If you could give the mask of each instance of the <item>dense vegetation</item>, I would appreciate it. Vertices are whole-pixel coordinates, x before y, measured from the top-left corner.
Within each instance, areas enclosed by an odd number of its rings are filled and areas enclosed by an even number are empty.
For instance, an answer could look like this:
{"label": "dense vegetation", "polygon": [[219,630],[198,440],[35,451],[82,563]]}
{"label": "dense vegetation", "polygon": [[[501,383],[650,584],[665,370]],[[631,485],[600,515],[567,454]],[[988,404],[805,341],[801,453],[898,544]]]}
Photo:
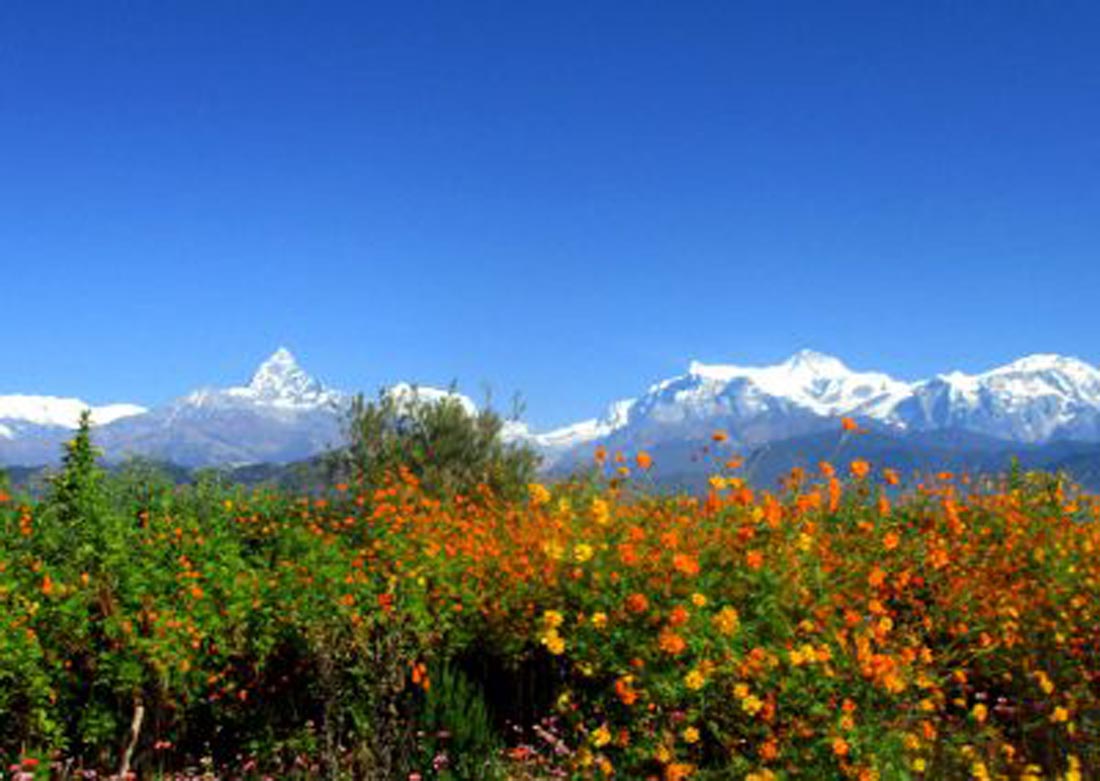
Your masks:
{"label": "dense vegetation", "polygon": [[400,409],[363,405],[362,438],[337,483],[309,496],[228,486],[212,477],[185,488],[140,472],[107,479],[99,469],[86,426],[69,445],[63,469],[38,502],[0,494],[0,751],[16,778],[91,777],[88,772],[230,778],[490,779],[494,778],[761,779],[1084,778],[1100,764],[1099,504],[1051,475],[1017,474],[980,486],[944,473],[902,489],[898,474],[858,461],[839,474],[826,463],[812,476],[797,470],[772,492],[743,483],[735,457],[717,462],[707,497],[659,496],[646,488],[650,458],[597,455],[594,474],[549,486],[530,482],[531,454],[500,449],[491,419],[480,422],[451,408],[409,418]]}

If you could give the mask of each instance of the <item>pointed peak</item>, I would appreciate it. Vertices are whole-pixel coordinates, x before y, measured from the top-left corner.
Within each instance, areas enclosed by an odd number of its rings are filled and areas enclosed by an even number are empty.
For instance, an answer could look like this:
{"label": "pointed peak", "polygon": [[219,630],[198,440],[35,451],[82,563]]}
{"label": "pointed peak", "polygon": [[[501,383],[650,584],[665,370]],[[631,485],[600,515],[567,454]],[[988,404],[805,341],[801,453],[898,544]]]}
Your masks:
{"label": "pointed peak", "polygon": [[247,388],[262,398],[292,402],[300,402],[317,397],[324,392],[324,388],[320,382],[308,374],[300,367],[292,353],[286,347],[280,347],[257,368]]}

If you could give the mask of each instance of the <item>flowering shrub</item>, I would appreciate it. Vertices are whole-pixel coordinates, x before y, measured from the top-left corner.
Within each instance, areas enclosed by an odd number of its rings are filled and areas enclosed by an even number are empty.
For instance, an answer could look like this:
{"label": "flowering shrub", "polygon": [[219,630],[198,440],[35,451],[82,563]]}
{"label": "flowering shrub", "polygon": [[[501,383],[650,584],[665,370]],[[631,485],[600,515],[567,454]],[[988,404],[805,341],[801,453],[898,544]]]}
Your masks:
{"label": "flowering shrub", "polygon": [[[523,499],[500,498],[486,487],[443,499],[423,490],[416,475],[402,469],[371,490],[347,484],[308,498],[211,486],[124,491],[94,480],[81,485],[78,513],[60,512],[57,495],[38,503],[0,498],[0,751],[22,774],[28,757],[113,773],[129,749],[135,769],[180,770],[208,760],[232,777],[325,773],[366,778],[459,778],[464,766],[488,779],[487,758],[454,756],[457,745],[492,746],[514,778],[738,779],[821,778],[1086,778],[1100,763],[1099,504],[1051,476],[1028,475],[980,485],[943,473],[901,491],[898,474],[861,462],[810,477],[797,471],[774,492],[751,487],[737,476],[737,460],[717,472],[706,497],[661,496],[625,479],[622,461],[607,465],[614,478],[532,486]],[[478,724],[493,722],[500,741],[447,722],[449,713],[477,713]],[[447,669],[450,705],[429,697]],[[640,454],[635,467],[644,473],[652,461]]]}

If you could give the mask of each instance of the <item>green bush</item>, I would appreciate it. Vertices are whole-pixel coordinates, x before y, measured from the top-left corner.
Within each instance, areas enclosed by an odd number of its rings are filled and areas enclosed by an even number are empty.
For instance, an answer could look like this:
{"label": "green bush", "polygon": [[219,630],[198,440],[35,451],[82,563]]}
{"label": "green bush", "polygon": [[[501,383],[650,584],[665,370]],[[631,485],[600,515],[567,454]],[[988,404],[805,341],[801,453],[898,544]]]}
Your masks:
{"label": "green bush", "polygon": [[488,407],[472,413],[454,393],[436,398],[424,397],[414,388],[407,392],[381,391],[375,400],[369,402],[360,396],[354,400],[347,421],[348,447],[338,455],[337,470],[345,477],[375,487],[382,485],[386,477],[404,468],[416,478],[427,493],[438,497],[471,496],[481,491],[507,498],[520,498],[536,474],[540,457],[527,445],[505,442],[504,435],[505,420]]}
{"label": "green bush", "polygon": [[504,778],[499,759],[501,744],[484,697],[479,687],[456,667],[445,663],[427,679],[430,683],[424,694],[422,708],[417,714],[420,766],[423,778],[441,781],[491,781]]}

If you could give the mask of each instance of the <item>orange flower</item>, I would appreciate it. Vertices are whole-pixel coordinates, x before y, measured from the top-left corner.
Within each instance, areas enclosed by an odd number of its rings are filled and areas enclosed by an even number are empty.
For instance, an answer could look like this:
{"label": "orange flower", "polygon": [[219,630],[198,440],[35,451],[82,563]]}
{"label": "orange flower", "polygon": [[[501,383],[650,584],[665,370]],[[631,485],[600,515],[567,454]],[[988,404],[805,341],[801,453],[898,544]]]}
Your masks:
{"label": "orange flower", "polygon": [[658,647],[663,651],[671,655],[677,655],[683,652],[686,648],[686,641],[671,629],[665,628],[660,633],[658,637]]}
{"label": "orange flower", "polygon": [[685,624],[688,620],[690,616],[689,612],[683,607],[678,605],[671,610],[669,617],[669,622],[670,626],[679,626]]}
{"label": "orange flower", "polygon": [[42,594],[48,596],[52,593],[53,589],[53,582],[50,576],[48,574],[44,576],[41,586],[41,590]]}
{"label": "orange flower", "polygon": [[886,550],[893,550],[899,546],[900,538],[896,532],[891,531],[886,534],[883,539],[883,545]]}
{"label": "orange flower", "polygon": [[851,474],[858,479],[863,479],[870,473],[870,464],[864,460],[855,460],[850,465]]}
{"label": "orange flower", "polygon": [[688,778],[694,773],[695,767],[687,763],[672,763],[667,766],[665,770],[665,781],[683,781]]}
{"label": "orange flower", "polygon": [[844,757],[848,755],[850,750],[850,747],[846,740],[838,737],[832,741],[832,749],[834,754],[838,757]]}
{"label": "orange flower", "polygon": [[712,433],[711,438],[715,443],[721,443],[727,441],[729,437],[727,432],[723,430],[717,430]]}
{"label": "orange flower", "polygon": [[841,417],[841,423],[842,429],[847,432],[856,432],[860,430],[859,424],[851,417]]}
{"label": "orange flower", "polygon": [[642,613],[646,611],[649,605],[647,597],[643,594],[639,592],[635,592],[627,597],[626,602],[626,607],[629,612],[636,613]]}
{"label": "orange flower", "polygon": [[749,568],[754,570],[758,569],[763,565],[764,559],[763,553],[758,550],[751,550],[746,553],[746,563]]}
{"label": "orange flower", "polygon": [[640,451],[636,456],[637,465],[643,470],[649,470],[652,465],[652,458],[647,451]]}
{"label": "orange flower", "polygon": [[690,577],[699,574],[700,568],[697,559],[687,554],[681,553],[676,553],[673,558],[673,567],[681,573]]}
{"label": "orange flower", "polygon": [[632,687],[633,676],[624,676],[616,680],[614,689],[617,695],[623,704],[629,706],[634,704],[637,700],[639,695]]}

